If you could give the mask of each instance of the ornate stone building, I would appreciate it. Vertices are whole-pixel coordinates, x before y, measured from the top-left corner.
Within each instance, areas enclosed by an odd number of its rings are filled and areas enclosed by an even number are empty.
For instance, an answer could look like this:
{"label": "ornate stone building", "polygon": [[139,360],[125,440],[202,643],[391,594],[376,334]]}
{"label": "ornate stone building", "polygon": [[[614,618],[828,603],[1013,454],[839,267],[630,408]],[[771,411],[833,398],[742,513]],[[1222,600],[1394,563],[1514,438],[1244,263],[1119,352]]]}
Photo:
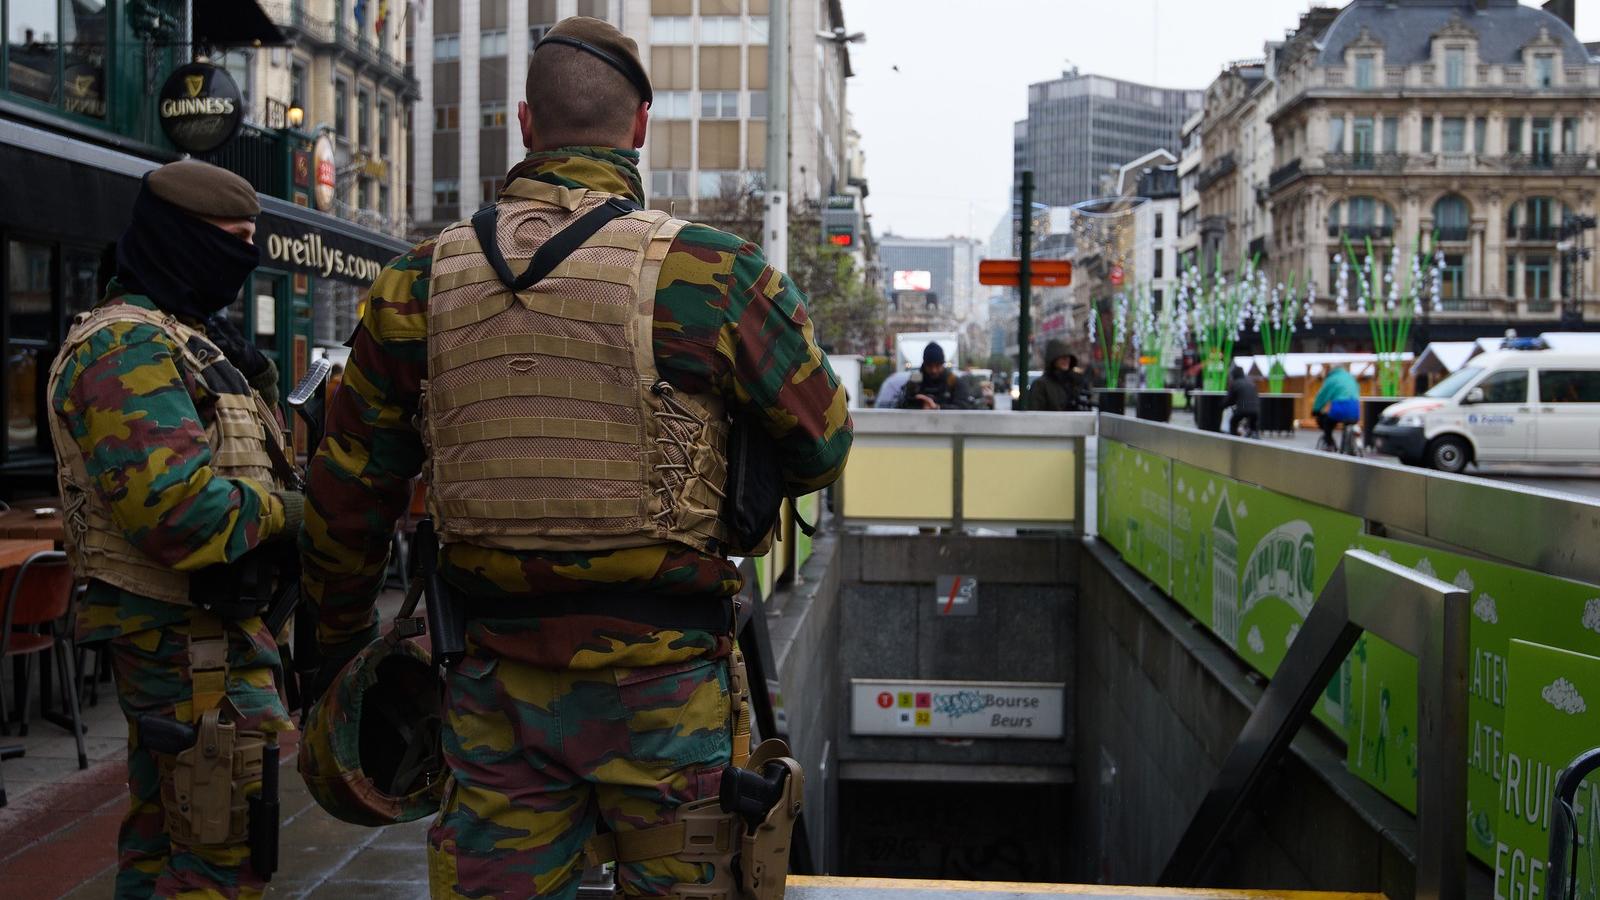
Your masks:
{"label": "ornate stone building", "polygon": [[1266,185],[1271,215],[1272,268],[1284,279],[1292,272],[1313,276],[1323,300],[1318,319],[1338,325],[1328,306],[1336,273],[1332,261],[1347,235],[1359,257],[1368,238],[1385,260],[1397,241],[1403,254],[1436,238],[1444,256],[1442,313],[1431,313],[1432,337],[1483,330],[1508,320],[1552,320],[1581,312],[1580,298],[1595,291],[1596,261],[1579,259],[1562,228],[1572,217],[1594,216],[1600,145],[1600,65],[1560,17],[1510,0],[1356,0],[1328,22],[1328,10],[1313,10],[1276,53],[1272,71],[1279,100],[1270,118],[1274,165]]}

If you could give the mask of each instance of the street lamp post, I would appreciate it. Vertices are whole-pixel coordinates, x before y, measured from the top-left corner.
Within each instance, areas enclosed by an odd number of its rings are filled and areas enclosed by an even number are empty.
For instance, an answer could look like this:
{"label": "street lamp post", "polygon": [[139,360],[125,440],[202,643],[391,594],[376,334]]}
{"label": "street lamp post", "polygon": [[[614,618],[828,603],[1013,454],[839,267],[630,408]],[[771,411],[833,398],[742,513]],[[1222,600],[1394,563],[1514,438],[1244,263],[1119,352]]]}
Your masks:
{"label": "street lamp post", "polygon": [[1596,228],[1597,221],[1594,215],[1567,216],[1561,226],[1559,248],[1562,254],[1564,273],[1568,282],[1562,306],[1561,321],[1563,329],[1572,329],[1580,325],[1584,319],[1583,274],[1584,265],[1593,256],[1593,250],[1586,243],[1586,233]]}

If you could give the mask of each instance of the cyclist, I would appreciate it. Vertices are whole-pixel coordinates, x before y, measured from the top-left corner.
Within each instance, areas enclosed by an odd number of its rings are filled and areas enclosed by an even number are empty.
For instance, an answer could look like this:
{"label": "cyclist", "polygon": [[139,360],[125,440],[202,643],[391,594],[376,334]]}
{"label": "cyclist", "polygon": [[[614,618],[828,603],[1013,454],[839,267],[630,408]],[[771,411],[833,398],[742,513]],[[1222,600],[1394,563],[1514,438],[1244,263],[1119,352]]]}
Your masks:
{"label": "cyclist", "polygon": [[1341,447],[1333,438],[1334,427],[1344,424],[1348,441],[1350,426],[1360,420],[1359,386],[1353,375],[1345,367],[1335,367],[1329,373],[1313,401],[1313,413],[1324,435],[1318,449],[1333,451]]}

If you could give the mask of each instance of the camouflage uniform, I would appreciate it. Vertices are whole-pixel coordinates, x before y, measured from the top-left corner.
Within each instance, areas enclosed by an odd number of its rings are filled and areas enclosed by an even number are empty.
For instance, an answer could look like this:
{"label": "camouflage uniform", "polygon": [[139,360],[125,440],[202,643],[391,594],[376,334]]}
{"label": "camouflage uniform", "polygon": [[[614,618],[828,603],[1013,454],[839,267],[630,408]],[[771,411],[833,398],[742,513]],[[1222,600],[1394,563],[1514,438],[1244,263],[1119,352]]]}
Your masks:
{"label": "camouflage uniform", "polygon": [[[508,551],[454,541],[443,548],[440,573],[463,597],[530,608],[528,614],[468,621],[468,657],[448,676],[445,751],[453,782],[430,835],[430,873],[435,896],[528,895],[571,897],[577,889],[577,855],[599,818],[619,832],[670,823],[679,804],[714,795],[730,755],[728,665],[732,637],[727,632],[662,630],[597,614],[538,617],[538,595],[629,591],[661,599],[736,595],[739,573],[723,555],[673,543],[606,551]],[[426,371],[427,305],[434,242],[429,240],[389,264],[372,287],[341,389],[329,412],[328,437],[311,464],[303,554],[305,592],[319,605],[319,638],[327,653],[347,656],[377,636],[373,608],[393,527],[425,458],[414,420]],[[673,239],[656,285],[652,341],[659,374],[679,391],[719,394],[741,415],[756,417],[776,441],[784,478],[792,494],[816,490],[837,479],[852,440],[845,394],[814,340],[801,292],[748,242],[708,227],[689,224]],[[616,194],[642,203],[636,152],[604,148],[568,148],[532,154],[507,176]],[[621,867],[622,884],[630,895],[661,896],[675,883],[709,881],[710,868],[657,859]]]}
{"label": "camouflage uniform", "polygon": [[[286,528],[285,506],[269,485],[215,474],[206,430],[215,420],[215,392],[198,373],[189,371],[173,338],[155,326],[118,321],[96,330],[80,343],[67,346],[51,400],[54,414],[80,450],[91,478],[127,539],[150,559],[183,573],[234,560]],[[144,713],[190,721],[193,693],[189,675],[189,608],[91,580],[78,619],[78,641],[109,641],[120,703],[129,723],[129,786],[132,802],[120,829],[117,896],[247,897],[260,895],[261,884],[245,863],[248,854],[244,847],[174,848],[165,834],[156,756],[138,744],[135,722]],[[280,663],[276,644],[259,618],[227,624],[229,670],[227,696],[242,715],[240,728],[278,732],[292,728],[279,694],[275,671]],[[104,304],[127,304],[154,311],[153,300],[124,292],[114,281]]]}

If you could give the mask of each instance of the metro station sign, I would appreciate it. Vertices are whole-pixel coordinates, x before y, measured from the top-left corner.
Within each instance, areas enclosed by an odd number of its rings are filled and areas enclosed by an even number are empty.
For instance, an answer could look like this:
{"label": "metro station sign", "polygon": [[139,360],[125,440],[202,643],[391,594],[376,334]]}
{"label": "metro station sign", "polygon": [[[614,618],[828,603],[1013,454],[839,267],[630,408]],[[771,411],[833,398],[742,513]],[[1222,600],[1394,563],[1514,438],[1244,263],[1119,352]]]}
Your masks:
{"label": "metro station sign", "polygon": [[865,736],[1010,738],[1051,740],[1063,737],[1064,684],[1056,683],[924,681],[897,679],[851,679],[852,734]]}
{"label": "metro station sign", "polygon": [[[1035,259],[1030,262],[1030,284],[1035,287],[1066,287],[1072,284],[1072,263],[1068,260]],[[979,280],[982,285],[1019,287],[1021,283],[1021,259],[1016,259],[980,260]]]}

